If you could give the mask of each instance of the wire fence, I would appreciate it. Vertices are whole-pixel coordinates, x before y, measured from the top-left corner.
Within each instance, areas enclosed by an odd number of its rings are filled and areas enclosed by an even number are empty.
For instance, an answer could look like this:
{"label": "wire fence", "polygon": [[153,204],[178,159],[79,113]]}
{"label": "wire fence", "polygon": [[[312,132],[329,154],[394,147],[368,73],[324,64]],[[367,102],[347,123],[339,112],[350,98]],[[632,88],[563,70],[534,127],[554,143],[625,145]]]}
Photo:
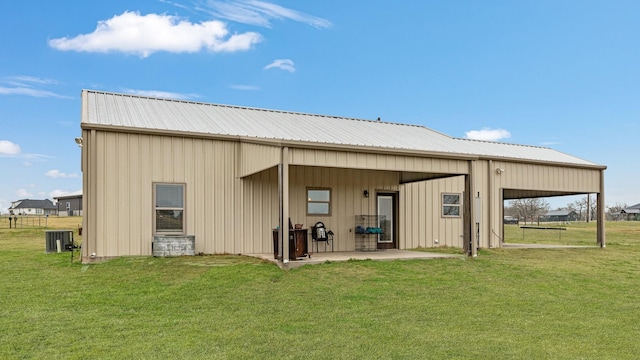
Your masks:
{"label": "wire fence", "polygon": [[42,227],[47,227],[48,221],[49,216],[41,215],[14,215],[2,214],[0,217],[0,228],[6,228],[10,229],[13,228],[17,229],[19,228]]}

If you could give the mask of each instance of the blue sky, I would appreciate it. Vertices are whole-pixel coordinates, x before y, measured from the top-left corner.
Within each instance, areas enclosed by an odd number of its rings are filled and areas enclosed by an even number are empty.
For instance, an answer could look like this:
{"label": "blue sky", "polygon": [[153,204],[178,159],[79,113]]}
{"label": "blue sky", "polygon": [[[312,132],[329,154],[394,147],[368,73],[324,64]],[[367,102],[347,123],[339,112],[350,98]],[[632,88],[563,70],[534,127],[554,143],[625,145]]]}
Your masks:
{"label": "blue sky", "polygon": [[[73,139],[80,134],[80,90],[90,89],[294,111],[423,125],[452,136],[547,146],[606,166],[606,205],[640,203],[637,145],[640,129],[640,1],[541,0],[537,1],[487,1],[423,0],[387,1],[341,0],[305,1],[210,0],[82,1],[5,1],[0,4],[0,161],[0,212],[5,212],[11,201],[24,198],[41,199],[81,190],[80,151]],[[548,199],[555,208],[575,199]]]}

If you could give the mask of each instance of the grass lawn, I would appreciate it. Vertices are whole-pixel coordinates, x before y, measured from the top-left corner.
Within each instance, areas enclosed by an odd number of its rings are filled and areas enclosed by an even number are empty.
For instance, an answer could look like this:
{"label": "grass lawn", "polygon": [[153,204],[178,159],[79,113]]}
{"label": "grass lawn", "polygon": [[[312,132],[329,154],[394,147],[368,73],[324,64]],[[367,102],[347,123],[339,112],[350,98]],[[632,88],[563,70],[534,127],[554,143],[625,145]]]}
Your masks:
{"label": "grass lawn", "polygon": [[[307,266],[287,271],[259,260],[240,256],[204,256],[173,258],[129,257],[92,265],[71,262],[70,253],[44,254],[44,228],[8,229],[5,222],[0,227],[0,359],[267,359],[384,359],[447,358],[466,359],[637,359],[640,348],[640,223],[607,223],[608,246],[604,249],[482,249],[478,258],[464,260],[354,261]],[[562,241],[595,244],[595,224],[568,224]],[[49,218],[49,228],[77,229],[80,218]],[[517,241],[519,229],[512,231]]]}

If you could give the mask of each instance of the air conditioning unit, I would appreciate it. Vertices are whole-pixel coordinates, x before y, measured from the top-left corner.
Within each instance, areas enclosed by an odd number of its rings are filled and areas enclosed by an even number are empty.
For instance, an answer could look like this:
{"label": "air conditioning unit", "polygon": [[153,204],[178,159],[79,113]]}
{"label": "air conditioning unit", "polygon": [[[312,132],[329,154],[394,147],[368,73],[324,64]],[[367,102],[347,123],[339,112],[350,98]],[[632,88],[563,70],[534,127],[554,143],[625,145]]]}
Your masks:
{"label": "air conditioning unit", "polygon": [[45,252],[48,253],[58,252],[58,241],[60,244],[60,251],[73,251],[73,230],[52,230],[45,232]]}

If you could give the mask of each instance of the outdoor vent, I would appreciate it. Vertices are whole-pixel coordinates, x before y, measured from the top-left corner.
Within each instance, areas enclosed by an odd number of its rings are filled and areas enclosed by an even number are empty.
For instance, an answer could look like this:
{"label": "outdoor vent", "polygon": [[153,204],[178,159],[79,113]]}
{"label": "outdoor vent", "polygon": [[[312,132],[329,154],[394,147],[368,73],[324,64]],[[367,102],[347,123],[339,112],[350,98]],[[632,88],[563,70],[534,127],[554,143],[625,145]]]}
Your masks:
{"label": "outdoor vent", "polygon": [[54,230],[50,231],[45,231],[45,252],[50,253],[57,252],[59,246],[61,251],[71,251],[73,248],[73,230]]}

